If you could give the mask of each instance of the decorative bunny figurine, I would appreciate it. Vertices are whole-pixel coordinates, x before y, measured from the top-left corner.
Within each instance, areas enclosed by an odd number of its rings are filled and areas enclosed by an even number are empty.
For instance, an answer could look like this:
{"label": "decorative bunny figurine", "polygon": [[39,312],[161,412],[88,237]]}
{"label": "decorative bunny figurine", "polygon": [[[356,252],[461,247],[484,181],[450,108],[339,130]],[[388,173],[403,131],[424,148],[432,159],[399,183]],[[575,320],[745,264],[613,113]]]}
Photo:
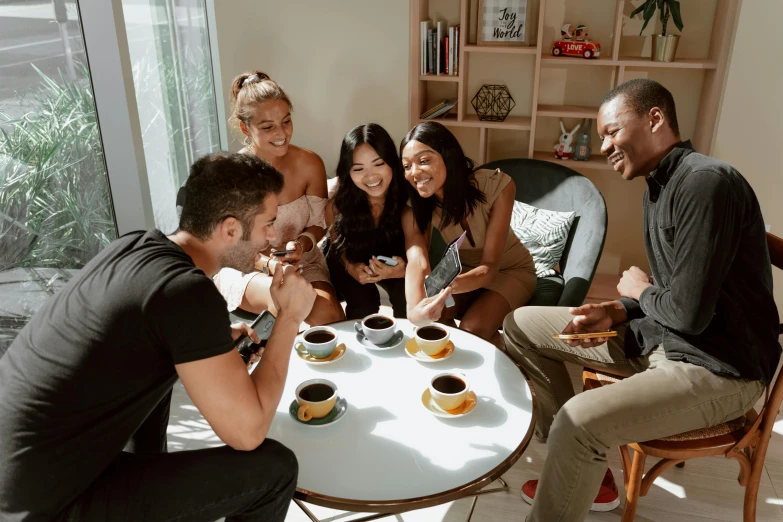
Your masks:
{"label": "decorative bunny figurine", "polygon": [[569,159],[572,155],[573,150],[571,146],[575,134],[581,126],[577,124],[570,133],[567,133],[564,125],[561,119],[560,126],[562,133],[559,139],[559,144],[554,146],[555,152],[555,157],[558,159]]}

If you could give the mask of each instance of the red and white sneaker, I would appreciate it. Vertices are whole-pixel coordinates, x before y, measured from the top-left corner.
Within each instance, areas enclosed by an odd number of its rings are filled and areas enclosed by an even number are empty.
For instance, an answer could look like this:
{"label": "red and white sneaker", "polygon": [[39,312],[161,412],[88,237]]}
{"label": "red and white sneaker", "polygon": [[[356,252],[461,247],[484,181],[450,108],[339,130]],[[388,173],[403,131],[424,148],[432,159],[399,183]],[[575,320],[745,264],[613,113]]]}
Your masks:
{"label": "red and white sneaker", "polygon": [[[608,468],[598,493],[590,509],[592,511],[604,512],[613,510],[619,506],[620,502],[618,489],[615,483],[611,470]],[[532,505],[539,480],[531,480],[522,485],[521,496],[527,503]]]}

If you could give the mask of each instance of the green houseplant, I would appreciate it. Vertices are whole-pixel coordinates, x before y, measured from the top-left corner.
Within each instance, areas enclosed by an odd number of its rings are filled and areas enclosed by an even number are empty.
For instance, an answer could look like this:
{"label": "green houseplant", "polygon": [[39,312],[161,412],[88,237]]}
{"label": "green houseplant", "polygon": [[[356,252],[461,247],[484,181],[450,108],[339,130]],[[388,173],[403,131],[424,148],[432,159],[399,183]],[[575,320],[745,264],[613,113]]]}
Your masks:
{"label": "green houseplant", "polygon": [[655,13],[656,9],[660,12],[660,18],[662,25],[662,30],[660,35],[654,35],[653,40],[653,46],[651,60],[658,61],[670,62],[674,60],[675,55],[680,36],[678,35],[667,34],[667,27],[670,16],[678,30],[682,31],[683,27],[680,11],[680,2],[677,0],[646,0],[632,12],[630,16],[632,18],[641,12],[644,22],[640,34],[642,33]]}

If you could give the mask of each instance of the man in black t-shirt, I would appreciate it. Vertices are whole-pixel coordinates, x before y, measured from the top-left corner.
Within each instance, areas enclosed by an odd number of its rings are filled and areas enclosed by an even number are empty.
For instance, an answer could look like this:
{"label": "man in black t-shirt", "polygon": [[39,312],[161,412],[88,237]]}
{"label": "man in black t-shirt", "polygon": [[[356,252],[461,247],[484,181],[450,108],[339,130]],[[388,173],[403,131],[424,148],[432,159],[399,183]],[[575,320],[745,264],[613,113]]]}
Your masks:
{"label": "man in black t-shirt", "polygon": [[[245,324],[230,325],[225,302],[210,278],[224,267],[251,272],[260,253],[272,239],[282,176],[273,167],[253,156],[217,152],[194,163],[186,185],[180,228],[169,237],[156,230],[126,234],[107,247],[33,317],[0,360],[0,521],[186,520],[283,521],[296,486],[297,460],[291,451],[266,436],[282,394],[291,348],[299,326],[311,309],[316,292],[291,266],[276,270],[269,295],[279,313],[261,361],[251,376],[233,344],[243,332],[258,342],[257,336]],[[123,447],[172,388],[180,377],[191,399],[226,446],[196,451],[140,454],[122,452]]]}

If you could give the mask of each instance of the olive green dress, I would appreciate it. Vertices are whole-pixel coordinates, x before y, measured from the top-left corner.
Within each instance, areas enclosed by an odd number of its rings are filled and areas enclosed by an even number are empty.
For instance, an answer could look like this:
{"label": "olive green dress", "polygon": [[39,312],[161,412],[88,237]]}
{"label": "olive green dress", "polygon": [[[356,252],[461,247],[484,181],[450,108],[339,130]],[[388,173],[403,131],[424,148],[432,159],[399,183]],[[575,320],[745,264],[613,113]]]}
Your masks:
{"label": "olive green dress", "polygon": [[[500,294],[507,300],[512,310],[525,305],[533,296],[536,286],[536,272],[534,262],[529,252],[512,230],[509,222],[504,250],[500,262],[499,272],[488,286],[483,287]],[[466,219],[476,246],[471,246],[466,238],[459,250],[463,273],[481,265],[485,240],[492,204],[512,179],[500,170],[481,169],[474,172],[477,187],[485,194],[486,203],[480,203]],[[464,232],[461,224],[453,224],[440,229],[441,210],[438,206],[433,213],[433,224],[440,232],[447,244],[459,237]]]}

